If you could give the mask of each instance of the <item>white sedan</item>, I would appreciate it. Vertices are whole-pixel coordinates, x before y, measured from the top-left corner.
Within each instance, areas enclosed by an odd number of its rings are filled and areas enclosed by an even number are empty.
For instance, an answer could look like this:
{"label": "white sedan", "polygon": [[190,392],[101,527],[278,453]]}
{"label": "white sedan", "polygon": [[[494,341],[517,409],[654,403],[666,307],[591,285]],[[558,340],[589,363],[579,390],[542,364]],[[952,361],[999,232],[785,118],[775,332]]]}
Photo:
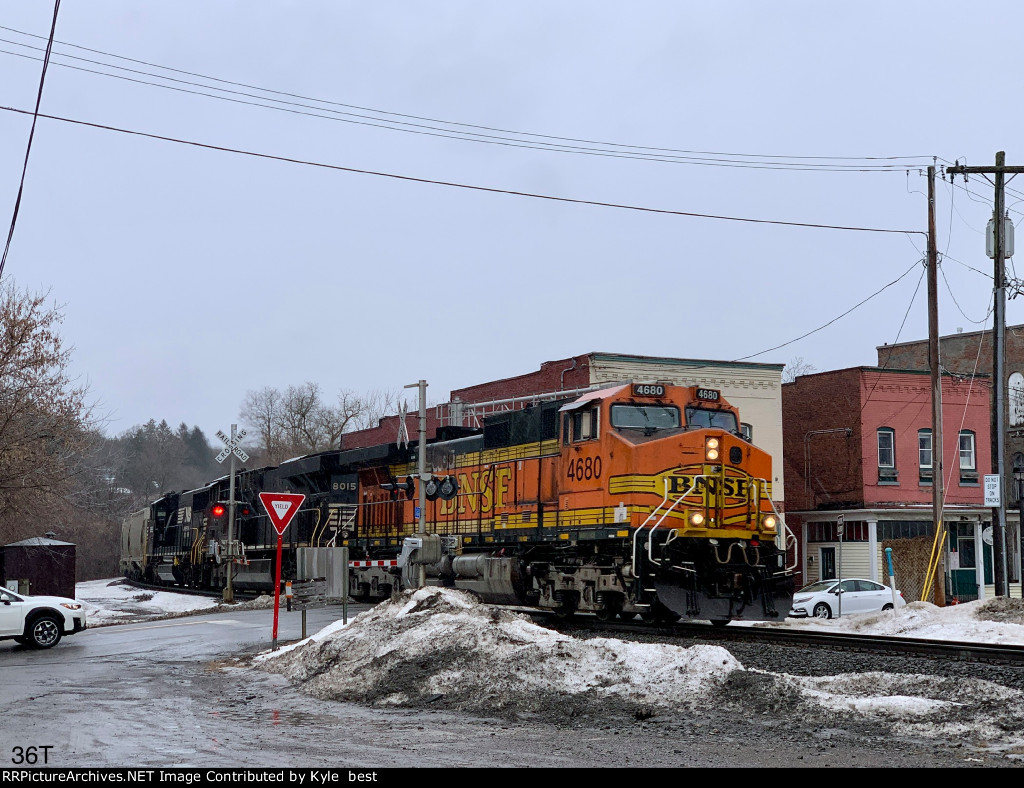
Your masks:
{"label": "white sedan", "polygon": [[868,579],[860,578],[843,578],[841,587],[838,579],[821,580],[804,587],[795,593],[792,608],[787,616],[794,618],[814,617],[828,619],[845,614],[885,611],[907,605],[900,590],[893,591],[890,587]]}
{"label": "white sedan", "polygon": [[34,596],[22,595],[0,587],[0,639],[13,639],[24,645],[42,649],[56,646],[63,636],[80,632],[87,626],[85,609],[82,604],[73,599],[54,596]]}

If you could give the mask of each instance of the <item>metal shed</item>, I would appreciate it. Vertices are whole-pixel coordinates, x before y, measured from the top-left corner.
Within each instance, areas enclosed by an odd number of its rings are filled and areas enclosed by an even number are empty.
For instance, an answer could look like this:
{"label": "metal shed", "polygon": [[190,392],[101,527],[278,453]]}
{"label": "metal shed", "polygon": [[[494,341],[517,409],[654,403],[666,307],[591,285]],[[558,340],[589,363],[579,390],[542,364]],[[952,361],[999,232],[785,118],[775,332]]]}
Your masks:
{"label": "metal shed", "polygon": [[56,540],[55,534],[47,533],[45,537],[34,537],[0,547],[0,580],[4,586],[20,593],[35,595],[51,595],[75,598],[76,544]]}

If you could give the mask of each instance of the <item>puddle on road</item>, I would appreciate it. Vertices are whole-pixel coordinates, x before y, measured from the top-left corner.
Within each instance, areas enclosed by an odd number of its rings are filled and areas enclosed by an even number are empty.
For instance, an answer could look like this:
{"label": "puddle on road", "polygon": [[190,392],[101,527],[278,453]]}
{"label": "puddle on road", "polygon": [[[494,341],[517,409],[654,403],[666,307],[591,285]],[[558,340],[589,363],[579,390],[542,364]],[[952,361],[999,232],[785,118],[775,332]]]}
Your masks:
{"label": "puddle on road", "polygon": [[342,721],[337,717],[327,714],[284,709],[255,709],[246,706],[235,708],[229,707],[210,711],[208,715],[234,721],[241,721],[249,723],[257,722],[266,725],[291,727],[314,727],[319,728],[342,725]]}

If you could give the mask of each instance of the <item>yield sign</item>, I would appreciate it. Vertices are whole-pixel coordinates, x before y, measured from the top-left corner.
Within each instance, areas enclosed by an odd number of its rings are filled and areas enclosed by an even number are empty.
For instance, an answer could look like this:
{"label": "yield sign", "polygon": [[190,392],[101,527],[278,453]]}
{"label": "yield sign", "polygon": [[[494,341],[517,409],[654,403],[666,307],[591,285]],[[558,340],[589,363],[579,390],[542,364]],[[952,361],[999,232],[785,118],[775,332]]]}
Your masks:
{"label": "yield sign", "polygon": [[261,502],[266,510],[273,525],[279,536],[283,534],[293,517],[299,510],[305,498],[305,494],[275,493],[261,492],[259,495]]}

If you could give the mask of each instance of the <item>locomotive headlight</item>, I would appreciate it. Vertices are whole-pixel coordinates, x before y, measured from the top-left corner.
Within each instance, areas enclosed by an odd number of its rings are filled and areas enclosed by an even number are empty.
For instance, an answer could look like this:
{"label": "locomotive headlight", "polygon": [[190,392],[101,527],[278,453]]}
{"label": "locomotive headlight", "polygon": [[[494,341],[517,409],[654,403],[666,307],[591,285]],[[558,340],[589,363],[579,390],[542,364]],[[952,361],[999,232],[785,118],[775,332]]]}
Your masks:
{"label": "locomotive headlight", "polygon": [[690,520],[691,525],[698,526],[702,525],[704,523],[705,519],[704,515],[700,512],[695,512],[690,515],[689,521]]}
{"label": "locomotive headlight", "polygon": [[705,447],[705,456],[708,461],[716,461],[720,455],[720,442],[718,438],[712,437],[706,438]]}
{"label": "locomotive headlight", "polygon": [[777,527],[777,517],[773,514],[767,514],[762,520],[762,525],[765,531],[775,531]]}

